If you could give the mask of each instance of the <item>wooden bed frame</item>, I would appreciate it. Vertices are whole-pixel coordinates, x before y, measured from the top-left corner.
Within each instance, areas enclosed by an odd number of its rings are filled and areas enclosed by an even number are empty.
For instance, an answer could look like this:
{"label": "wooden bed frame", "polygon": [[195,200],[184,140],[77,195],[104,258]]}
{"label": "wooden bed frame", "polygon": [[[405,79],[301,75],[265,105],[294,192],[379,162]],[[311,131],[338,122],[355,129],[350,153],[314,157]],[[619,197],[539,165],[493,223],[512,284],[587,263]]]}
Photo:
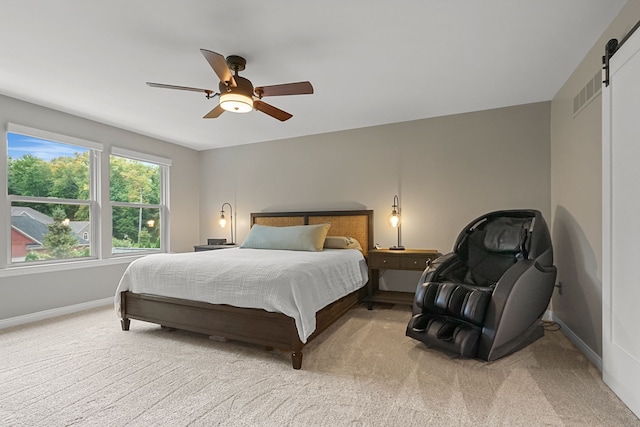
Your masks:
{"label": "wooden bed frame", "polygon": [[[155,323],[168,327],[262,345],[269,349],[278,349],[290,352],[293,368],[300,369],[302,364],[302,349],[304,345],[300,340],[294,319],[280,313],[270,312],[260,309],[243,308],[146,294],[138,294],[127,291],[121,293],[121,326],[124,331],[129,330],[131,319]],[[283,226],[331,223],[328,236],[347,236],[355,238],[361,243],[365,257],[368,250],[373,248],[373,211],[368,210],[348,211],[280,212],[251,214],[251,224]],[[306,342],[309,342],[333,323],[352,307],[364,299],[366,286],[325,307],[316,314],[316,329]]]}

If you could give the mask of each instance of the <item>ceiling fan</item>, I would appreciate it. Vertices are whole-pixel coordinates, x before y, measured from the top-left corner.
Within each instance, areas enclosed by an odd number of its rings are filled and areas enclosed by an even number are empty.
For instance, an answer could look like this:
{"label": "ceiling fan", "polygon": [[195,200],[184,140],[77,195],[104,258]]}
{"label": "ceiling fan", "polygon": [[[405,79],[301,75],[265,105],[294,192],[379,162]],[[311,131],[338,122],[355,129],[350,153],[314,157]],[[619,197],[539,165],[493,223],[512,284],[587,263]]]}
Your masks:
{"label": "ceiling fan", "polygon": [[291,118],[291,114],[262,101],[264,96],[276,96],[306,94],[313,94],[313,87],[309,81],[275,85],[254,87],[250,80],[238,75],[239,71],[244,71],[247,62],[243,57],[232,55],[226,58],[218,53],[202,49],[200,50],[220,80],[219,85],[219,92],[214,92],[213,90],[148,82],[146,84],[152,87],[173,89],[189,91],[204,92],[207,99],[218,96],[220,100],[218,105],[203,118],[217,118],[225,111],[240,113],[250,112],[254,109],[262,112],[281,121],[285,121]]}

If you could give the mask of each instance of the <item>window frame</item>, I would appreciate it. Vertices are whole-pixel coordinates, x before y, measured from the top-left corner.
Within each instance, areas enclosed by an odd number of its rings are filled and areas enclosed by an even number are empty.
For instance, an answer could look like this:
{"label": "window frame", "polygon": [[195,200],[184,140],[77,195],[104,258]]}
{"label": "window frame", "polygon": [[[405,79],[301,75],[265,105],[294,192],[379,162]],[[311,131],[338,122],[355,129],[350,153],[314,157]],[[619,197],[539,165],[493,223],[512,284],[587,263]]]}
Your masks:
{"label": "window frame", "polygon": [[[84,148],[89,150],[89,196],[87,200],[69,199],[12,195],[8,195],[8,170],[0,177],[0,183],[3,187],[3,202],[6,214],[6,222],[3,227],[6,234],[6,245],[0,250],[5,252],[4,256],[0,256],[0,269],[9,268],[22,268],[26,267],[78,262],[96,260],[102,258],[100,227],[101,222],[100,209],[101,196],[100,189],[102,144],[79,138],[7,122],[5,133],[5,142],[2,149],[2,161],[8,164],[7,133],[14,133],[50,141]],[[13,202],[31,202],[47,204],[68,204],[89,206],[90,216],[90,227],[92,238],[89,243],[91,256],[85,257],[27,262],[13,262],[11,244],[11,207]]]}
{"label": "window frame", "polygon": [[[110,217],[114,207],[139,208],[150,208],[159,210],[160,218],[160,246],[159,250],[146,250],[142,249],[130,253],[114,254],[112,244],[108,245],[111,249],[109,255],[112,258],[119,258],[129,256],[145,255],[155,253],[165,253],[169,251],[170,245],[170,224],[169,217],[170,213],[169,204],[169,179],[170,167],[172,163],[171,159],[113,146],[110,151],[109,164],[110,165],[111,156],[115,156],[137,161],[154,164],[159,166],[160,178],[160,204],[146,204],[127,202],[112,201],[109,194],[110,213]],[[111,223],[109,240],[113,237],[112,223]]]}

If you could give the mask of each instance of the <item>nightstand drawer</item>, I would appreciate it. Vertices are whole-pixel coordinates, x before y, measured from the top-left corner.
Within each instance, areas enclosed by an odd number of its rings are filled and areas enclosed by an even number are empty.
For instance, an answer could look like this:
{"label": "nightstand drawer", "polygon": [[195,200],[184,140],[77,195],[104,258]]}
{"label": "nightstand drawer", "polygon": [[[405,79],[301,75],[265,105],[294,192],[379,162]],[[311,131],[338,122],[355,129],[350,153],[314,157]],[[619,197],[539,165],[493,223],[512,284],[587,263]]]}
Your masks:
{"label": "nightstand drawer", "polygon": [[407,255],[401,258],[400,267],[401,269],[414,270],[423,270],[426,268],[426,264],[427,260],[432,259],[432,256],[424,255],[417,255],[413,256]]}
{"label": "nightstand drawer", "polygon": [[374,256],[370,256],[369,261],[369,265],[371,268],[392,269],[396,269],[400,268],[400,257],[392,256],[386,256],[377,254]]}

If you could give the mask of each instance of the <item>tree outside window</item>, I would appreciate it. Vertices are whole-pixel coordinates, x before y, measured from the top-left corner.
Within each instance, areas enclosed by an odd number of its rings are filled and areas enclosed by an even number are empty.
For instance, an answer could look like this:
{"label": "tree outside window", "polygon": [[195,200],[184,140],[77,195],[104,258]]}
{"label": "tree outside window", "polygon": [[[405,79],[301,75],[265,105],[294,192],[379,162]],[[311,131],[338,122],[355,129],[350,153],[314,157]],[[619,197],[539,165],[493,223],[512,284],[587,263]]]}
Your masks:
{"label": "tree outside window", "polygon": [[112,154],[110,158],[110,196],[112,207],[112,254],[123,254],[142,251],[159,251],[161,247],[161,218],[164,207],[161,189],[163,169],[163,165]]}
{"label": "tree outside window", "polygon": [[13,263],[91,257],[91,246],[89,241],[73,231],[77,224],[90,225],[92,197],[90,193],[91,179],[89,156],[96,151],[89,148],[13,132],[7,132],[8,157],[7,162],[7,192],[11,208],[11,259]]}

